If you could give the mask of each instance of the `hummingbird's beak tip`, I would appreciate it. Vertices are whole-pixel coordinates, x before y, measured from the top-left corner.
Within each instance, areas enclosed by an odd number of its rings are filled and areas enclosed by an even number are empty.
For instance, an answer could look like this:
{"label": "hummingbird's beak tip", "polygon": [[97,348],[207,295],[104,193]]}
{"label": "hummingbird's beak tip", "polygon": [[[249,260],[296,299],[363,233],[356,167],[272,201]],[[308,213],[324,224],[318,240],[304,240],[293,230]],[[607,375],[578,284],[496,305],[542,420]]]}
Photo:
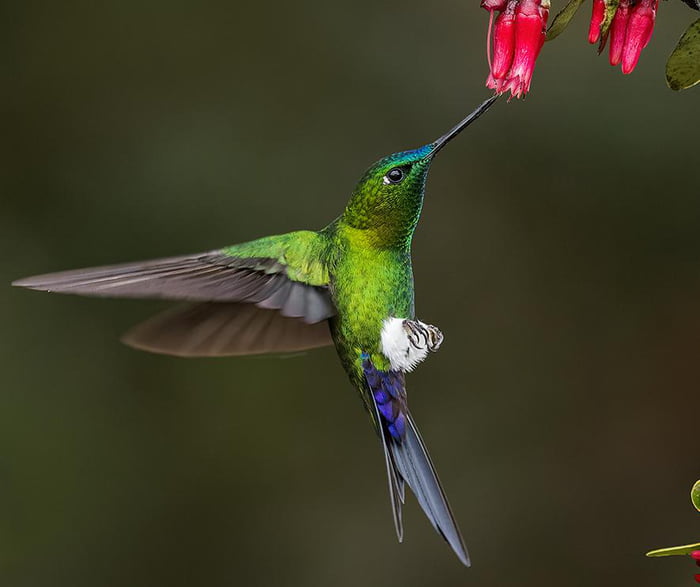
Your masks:
{"label": "hummingbird's beak tip", "polygon": [[432,159],[444,146],[484,113],[495,103],[500,96],[499,94],[495,94],[483,102],[465,118],[455,126],[431,144],[432,148],[426,156],[426,159]]}

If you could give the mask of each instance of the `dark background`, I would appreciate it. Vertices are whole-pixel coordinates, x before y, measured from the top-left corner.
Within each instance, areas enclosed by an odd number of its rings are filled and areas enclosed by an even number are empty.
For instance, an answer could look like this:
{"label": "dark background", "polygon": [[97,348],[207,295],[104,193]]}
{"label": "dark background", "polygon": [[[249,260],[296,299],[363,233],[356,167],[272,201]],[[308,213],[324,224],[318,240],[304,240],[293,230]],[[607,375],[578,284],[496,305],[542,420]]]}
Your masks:
{"label": "dark background", "polygon": [[687,494],[699,475],[697,402],[700,371],[700,206],[697,157],[699,89],[675,94],[664,85],[664,62],[684,29],[698,15],[678,1],[662,2],[655,35],[632,76],[624,76],[586,43],[588,4],[563,36],[544,48],[527,101],[499,104],[440,155],[431,170],[424,214],[414,241],[418,315],[442,328],[447,338],[441,350],[409,378],[412,406],[448,492],[475,564],[464,570],[410,499],[404,545],[395,542],[380,448],[331,348],[286,360],[275,358],[183,360],[135,352],[117,342],[122,331],[162,307],[159,303],[53,296],[9,288],[10,280],[35,273],[206,250],[272,233],[321,227],[337,215],[364,167],[384,154],[429,143],[485,98],[487,15],[475,1],[237,2],[22,2],[0,4],[2,95],[0,322],[0,584],[10,587],[362,585],[681,586],[693,581],[690,560],[645,560],[646,549],[700,540],[700,523]]}

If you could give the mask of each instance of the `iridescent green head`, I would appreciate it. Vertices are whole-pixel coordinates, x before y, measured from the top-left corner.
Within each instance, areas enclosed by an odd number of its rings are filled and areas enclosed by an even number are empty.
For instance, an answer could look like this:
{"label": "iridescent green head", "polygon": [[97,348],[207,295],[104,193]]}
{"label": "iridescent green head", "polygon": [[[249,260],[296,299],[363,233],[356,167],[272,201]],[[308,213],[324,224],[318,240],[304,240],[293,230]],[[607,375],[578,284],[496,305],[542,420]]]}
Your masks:
{"label": "iridescent green head", "polygon": [[355,188],[343,216],[343,222],[351,227],[363,230],[379,245],[408,247],[421,212],[428,171],[435,155],[453,138],[490,107],[496,99],[495,95],[483,104],[449,131],[435,141],[418,149],[396,153],[383,158],[373,164],[365,173]]}

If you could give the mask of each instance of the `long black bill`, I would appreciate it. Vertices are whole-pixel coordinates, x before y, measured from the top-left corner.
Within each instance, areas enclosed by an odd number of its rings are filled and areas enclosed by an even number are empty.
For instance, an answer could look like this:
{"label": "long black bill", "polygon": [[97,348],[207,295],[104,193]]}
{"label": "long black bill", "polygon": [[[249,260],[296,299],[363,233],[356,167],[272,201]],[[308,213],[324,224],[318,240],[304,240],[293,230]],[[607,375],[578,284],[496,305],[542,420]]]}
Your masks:
{"label": "long black bill", "polygon": [[489,109],[494,103],[498,99],[499,95],[495,95],[485,101],[475,110],[450,130],[434,142],[431,151],[426,155],[426,159],[431,158],[440,151],[443,147],[463,130]]}

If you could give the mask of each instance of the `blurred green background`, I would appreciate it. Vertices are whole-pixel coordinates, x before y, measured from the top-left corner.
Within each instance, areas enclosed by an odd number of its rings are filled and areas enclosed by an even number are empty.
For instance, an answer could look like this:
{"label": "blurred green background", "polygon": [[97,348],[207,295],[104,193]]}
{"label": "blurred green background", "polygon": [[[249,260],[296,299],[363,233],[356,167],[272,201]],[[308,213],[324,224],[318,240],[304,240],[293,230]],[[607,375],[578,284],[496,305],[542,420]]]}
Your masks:
{"label": "blurred green background", "polygon": [[700,374],[700,220],[697,155],[699,89],[673,94],[663,83],[664,62],[684,29],[697,15],[679,1],[662,2],[655,35],[632,76],[624,76],[585,42],[589,9],[586,5],[567,32],[543,51],[527,101],[499,104],[443,152],[433,166],[422,220],[414,241],[418,315],[445,331],[445,345],[408,380],[412,405],[465,535],[475,566],[465,571],[410,499],[403,546],[395,543],[380,447],[331,349],[284,360],[277,358],[184,360],[139,353],[119,344],[119,334],[162,307],[159,303],[53,296],[9,288],[10,280],[35,273],[206,250],[268,234],[323,226],[338,214],[361,171],[379,156],[432,141],[485,98],[487,15],[475,1],[237,2],[56,2],[23,0],[0,5],[2,102],[0,318],[0,583],[9,587],[475,585],[680,586],[692,581],[690,561],[644,559],[645,550],[699,539],[700,523],[687,494],[700,472],[697,399]]}

